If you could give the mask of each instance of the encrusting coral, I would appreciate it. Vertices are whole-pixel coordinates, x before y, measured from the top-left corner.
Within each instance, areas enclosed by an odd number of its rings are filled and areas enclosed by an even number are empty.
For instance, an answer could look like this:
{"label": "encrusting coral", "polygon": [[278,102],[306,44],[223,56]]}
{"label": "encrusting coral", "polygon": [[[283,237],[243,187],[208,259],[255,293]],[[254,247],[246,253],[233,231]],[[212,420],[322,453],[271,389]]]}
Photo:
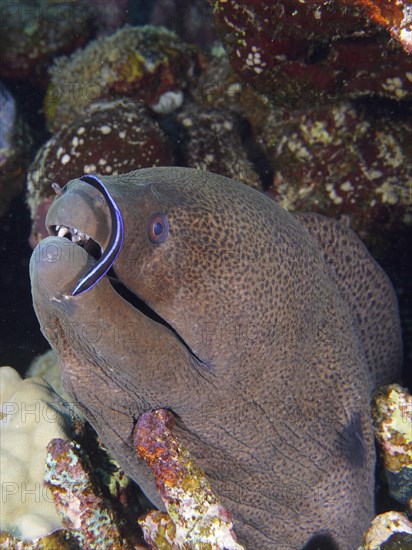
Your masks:
{"label": "encrusting coral", "polygon": [[[139,28],[126,26],[110,36],[96,40],[69,58],[62,57],[57,60],[51,70],[51,81],[45,100],[45,113],[51,130],[56,131],[63,125],[71,122],[81,115],[88,105],[98,100],[112,100],[124,96],[140,100],[155,110],[164,109],[166,104],[177,107],[182,103],[175,97],[175,103],[161,100],[165,93],[170,100],[170,92],[183,93],[198,70],[199,61],[197,50],[179,40],[175,34],[163,28],[147,26]],[[77,83],[70,86],[64,83]]]}
{"label": "encrusting coral", "polygon": [[375,434],[382,459],[386,478],[391,496],[405,506],[412,498],[412,396],[408,391],[397,384],[393,384],[379,389],[374,398],[372,413],[375,429]]}
{"label": "encrusting coral", "polygon": [[87,459],[77,443],[60,439],[52,439],[47,448],[46,487],[50,490],[65,527],[76,537],[81,547],[88,550],[100,548],[104,546],[113,550],[127,550],[133,548],[122,535],[119,529],[120,523],[112,506],[102,496]]}
{"label": "encrusting coral", "polygon": [[376,516],[372,522],[370,527],[365,534],[363,539],[363,543],[359,550],[407,550],[412,548],[412,524],[408,519],[406,515],[395,511],[390,511]]}
{"label": "encrusting coral", "polygon": [[269,188],[278,202],[285,208],[295,211],[309,210],[337,218],[347,215],[351,226],[377,254],[388,247],[387,235],[412,224],[412,205],[411,201],[412,165],[410,161],[412,136],[412,117],[407,110],[398,116],[375,112],[349,102],[326,104],[320,109],[293,112],[270,108],[266,119],[260,128],[257,140],[264,150],[274,169],[273,181]]}
{"label": "encrusting coral", "polygon": [[247,156],[246,152],[242,147],[239,117],[231,110],[222,108],[214,109],[206,109],[196,104],[185,104],[176,116],[177,121],[181,124],[185,135],[186,146],[182,155],[182,162],[185,166],[218,173],[241,181],[252,187],[262,190],[259,176]]}
{"label": "encrusting coral", "polygon": [[[257,2],[225,0],[211,0],[215,13],[215,21],[234,68],[244,80],[269,97],[275,105],[310,106],[315,102],[323,103],[325,99],[350,98],[374,94],[398,100],[412,97],[412,62],[409,53],[411,41],[411,17],[405,1],[404,10],[408,13],[399,27],[392,26],[387,18],[378,17],[378,10],[371,5],[379,3],[362,0],[290,0],[275,2],[268,0]],[[399,42],[391,39],[390,33],[399,37]],[[401,0],[389,4],[402,4]]]}
{"label": "encrusting coral", "polygon": [[158,410],[143,414],[139,419],[135,431],[135,445],[139,456],[147,462],[153,472],[157,486],[167,510],[167,514],[157,511],[151,512],[138,521],[143,529],[146,539],[153,549],[159,548],[181,550],[189,550],[193,548],[202,548],[202,550],[224,549],[229,550],[242,550],[243,546],[239,545],[236,541],[230,514],[222,505],[212,491],[209,482],[201,468],[197,466],[187,449],[181,444],[173,433],[174,416],[168,410]]}

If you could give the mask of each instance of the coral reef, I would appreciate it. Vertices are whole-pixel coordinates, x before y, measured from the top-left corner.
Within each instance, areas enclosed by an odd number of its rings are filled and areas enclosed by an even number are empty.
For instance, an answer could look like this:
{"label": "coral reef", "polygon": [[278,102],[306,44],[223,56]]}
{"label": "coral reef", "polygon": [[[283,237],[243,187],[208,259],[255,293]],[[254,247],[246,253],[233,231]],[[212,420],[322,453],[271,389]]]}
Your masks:
{"label": "coral reef", "polygon": [[407,53],[412,53],[412,12],[409,0],[396,0],[389,2],[378,0],[349,0],[348,4],[352,3],[353,5],[362,9],[364,13],[368,15],[374,22],[388,29],[394,39],[399,41]]}
{"label": "coral reef", "polygon": [[0,84],[0,180],[1,184],[0,189],[0,216],[5,212],[12,197],[22,190],[25,177],[25,170],[28,163],[28,156],[30,149],[30,141],[31,135],[27,126],[22,120],[18,113],[18,107],[11,93],[1,81]]}
{"label": "coral reef", "polygon": [[[412,60],[399,43],[388,40],[390,36],[386,28],[371,20],[362,7],[368,2],[337,0],[317,0],[310,2],[290,0],[275,3],[270,0],[259,2],[217,0],[212,3],[214,7],[216,24],[233,66],[243,79],[265,94],[276,104],[305,105],[328,98],[344,98],[375,94],[396,99],[410,98],[412,93]],[[410,41],[410,30],[404,42]],[[400,32],[404,34],[408,23]]]}
{"label": "coral reef", "polygon": [[63,524],[77,539],[81,548],[90,549],[97,549],[103,546],[116,550],[134,548],[124,538],[121,533],[115,511],[103,497],[86,458],[77,444],[73,442],[60,439],[54,439],[48,444],[47,451],[45,485],[50,491],[57,509],[61,515]]}
{"label": "coral reef", "polygon": [[0,374],[1,421],[0,425],[1,445],[1,505],[0,510],[1,528],[23,539],[28,538],[32,539],[44,536],[62,525],[48,491],[43,486],[44,472],[46,457],[46,446],[53,437],[66,437],[70,430],[70,420],[69,411],[61,399],[46,382],[38,378],[22,380],[17,372],[10,367],[1,367]]}
{"label": "coral reef", "polygon": [[258,92],[250,85],[241,79],[240,75],[233,70],[228,57],[222,46],[215,46],[210,52],[207,65],[194,83],[191,92],[197,102],[207,108],[223,108],[230,109],[242,115],[252,124],[253,131],[257,135],[266,118],[268,113],[272,107],[266,97]]}
{"label": "coral reef", "polygon": [[[106,464],[104,473],[91,464],[83,448],[73,441],[56,438],[50,441],[47,447],[44,490],[48,492],[50,506],[54,503],[61,518],[51,534],[36,536],[40,533],[17,533],[21,536],[5,531],[0,532],[0,548],[21,550],[76,549],[98,550],[103,547],[122,550],[147,548],[134,521],[134,526],[127,525],[125,510],[131,503],[124,499],[129,481],[114,462],[110,471]],[[154,548],[179,548],[187,550],[191,548],[241,550],[234,538],[230,516],[213,494],[202,470],[195,465],[187,450],[178,443],[171,430],[173,421],[171,414],[164,409],[143,415],[139,421],[135,434],[137,449],[141,457],[145,459],[154,471],[159,488],[170,515],[155,511],[138,520],[144,530],[147,542]],[[18,375],[11,368],[6,377],[19,381]],[[111,499],[103,494],[102,487],[110,490]],[[102,473],[107,482],[102,485]],[[120,501],[116,507],[116,499]]]}
{"label": "coral reef", "polygon": [[145,108],[140,104],[129,99],[115,101],[94,103],[87,107],[83,115],[70,124],[64,126],[49,139],[39,150],[28,172],[28,202],[33,222],[31,242],[35,243],[46,236],[44,221],[50,202],[55,195],[50,185],[55,182],[62,186],[69,180],[84,174],[95,172],[110,175],[125,173],[138,168],[160,165],[174,165],[171,145],[157,123],[150,118]]}
{"label": "coral reef", "polygon": [[216,33],[213,26],[212,9],[205,0],[158,0],[154,3],[149,22],[153,25],[163,26],[172,30],[184,41],[198,45],[205,48],[213,44],[216,39]]}
{"label": "coral reef", "polygon": [[84,45],[91,33],[92,29],[90,25],[90,13],[85,7],[85,2],[57,0],[51,3],[47,0],[19,0],[14,2],[2,2],[0,6],[0,76],[22,80],[30,78],[37,83],[44,83],[47,79],[47,70],[53,58],[59,55],[67,54]]}
{"label": "coral reef", "polygon": [[5,531],[0,531],[0,550],[57,550],[81,550],[80,546],[77,543],[76,538],[67,531],[62,529],[60,529],[48,535],[32,540],[22,540]]}
{"label": "coral reef", "polygon": [[64,401],[56,394],[45,380],[37,377],[41,373],[54,384],[58,392],[62,394],[61,380],[55,380],[60,371],[56,357],[51,351],[36,359],[27,374],[36,376],[22,380],[18,373],[9,367],[1,367],[0,372],[1,428],[1,482],[2,494],[0,548],[31,549],[69,549],[86,548],[100,550],[103,541],[114,540],[113,548],[142,548],[143,537],[135,519],[147,509],[147,503],[136,485],[131,482],[97,439],[95,432],[87,425],[72,403]]}
{"label": "coral reef", "polygon": [[[57,438],[51,440],[47,447],[47,454],[45,468],[45,482],[43,490],[48,492],[50,504],[55,506],[61,518],[59,528],[45,536],[35,537],[31,540],[18,537],[7,531],[0,531],[0,548],[21,550],[52,550],[59,548],[66,550],[99,550],[104,547],[121,550],[131,549],[136,550],[146,548],[134,516],[133,523],[127,521],[124,508],[131,504],[131,509],[135,511],[136,506],[126,500],[120,501],[126,494],[129,481],[112,460],[110,470],[106,463],[105,478],[110,480],[110,498],[103,497],[101,488],[108,489],[100,479],[102,472],[99,468],[93,472],[84,450],[88,444],[82,448],[75,442]],[[101,454],[101,450],[97,449],[97,454]]]}
{"label": "coral reef", "polygon": [[376,437],[380,451],[391,496],[405,506],[412,498],[412,395],[406,390],[397,384],[382,387],[376,394],[372,409]]}
{"label": "coral reef", "polygon": [[82,51],[77,52],[69,58],[63,57],[59,58],[51,69],[51,81],[45,100],[45,113],[51,130],[56,131],[63,125],[70,123],[82,114],[89,104],[100,99],[117,99],[123,96],[133,97],[156,109],[162,104],[162,96],[169,92],[183,94],[199,69],[199,57],[197,50],[181,42],[175,34],[165,29],[148,26],[136,28],[126,26],[110,36],[99,39],[91,43]]}
{"label": "coral reef", "polygon": [[392,511],[376,516],[367,532],[365,533],[363,543],[360,550],[399,550],[412,548],[412,525],[405,514]]}
{"label": "coral reef", "polygon": [[294,112],[271,109],[257,137],[274,169],[273,183],[269,189],[282,206],[293,211],[313,211],[337,218],[347,216],[353,229],[370,245],[374,247],[375,253],[386,246],[388,233],[398,231],[401,227],[412,224],[412,206],[411,197],[412,175],[411,150],[412,136],[412,116],[406,112],[399,118],[383,115],[349,103],[338,103],[315,110]]}
{"label": "coral reef", "polygon": [[150,543],[152,548],[170,548],[186,550],[193,548],[200,548],[207,550],[222,548],[229,550],[240,550],[244,548],[236,542],[230,515],[213,494],[205,474],[195,463],[186,448],[180,444],[173,433],[173,415],[164,409],[142,414],[138,421],[135,430],[135,444],[138,455],[148,463],[156,479],[156,484],[167,510],[168,514],[160,512],[151,512],[145,517],[139,520],[144,532],[146,541]]}
{"label": "coral reef", "polygon": [[234,112],[227,109],[206,109],[194,104],[188,104],[181,109],[176,117],[178,121],[182,126],[184,131],[185,143],[181,160],[184,166],[196,168],[206,171],[215,172],[241,181],[258,189],[262,189],[260,179],[252,164],[248,159],[241,141],[240,121]]}
{"label": "coral reef", "polygon": [[[210,64],[200,76],[193,94],[206,112],[213,105],[229,108],[250,124],[250,132],[261,155],[254,163],[255,171],[258,165],[262,180],[269,191],[282,206],[293,211],[313,211],[337,218],[344,216],[350,221],[350,225],[372,249],[375,254],[384,255],[389,243],[388,237],[412,225],[412,110],[406,105],[397,108],[382,102],[373,103],[364,101],[326,103],[322,106],[309,109],[293,109],[274,107],[267,98],[254,90],[233,72],[226,57],[219,50],[211,59]],[[263,162],[267,164],[266,173],[262,170]]]}
{"label": "coral reef", "polygon": [[39,377],[46,381],[53,389],[57,393],[66,400],[69,401],[69,398],[62,388],[61,371],[57,355],[53,350],[50,350],[35,358],[31,363],[26,373],[26,377]]}

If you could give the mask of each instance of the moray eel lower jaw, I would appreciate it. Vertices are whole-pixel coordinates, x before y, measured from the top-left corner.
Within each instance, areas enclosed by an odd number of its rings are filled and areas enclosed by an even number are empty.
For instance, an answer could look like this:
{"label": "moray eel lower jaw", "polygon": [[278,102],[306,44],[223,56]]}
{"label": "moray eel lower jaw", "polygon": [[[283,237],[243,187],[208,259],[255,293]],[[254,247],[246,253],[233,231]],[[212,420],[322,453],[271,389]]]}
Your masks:
{"label": "moray eel lower jaw", "polygon": [[102,247],[88,234],[75,227],[69,226],[63,224],[49,225],[47,229],[50,236],[68,240],[75,245],[80,247],[97,260],[97,263],[90,268],[85,274],[81,276],[73,288],[70,293],[73,297],[88,290],[93,286],[108,272],[114,261],[107,260],[107,255]]}

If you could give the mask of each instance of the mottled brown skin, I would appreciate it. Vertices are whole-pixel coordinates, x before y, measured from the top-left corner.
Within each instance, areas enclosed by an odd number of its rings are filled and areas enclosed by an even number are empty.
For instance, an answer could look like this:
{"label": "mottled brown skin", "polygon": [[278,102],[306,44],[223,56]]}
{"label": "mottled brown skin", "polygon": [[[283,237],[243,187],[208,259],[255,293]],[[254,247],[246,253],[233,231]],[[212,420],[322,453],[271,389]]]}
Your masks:
{"label": "mottled brown skin", "polygon": [[[207,473],[213,488],[233,515],[238,538],[250,549],[300,549],[314,536],[323,534],[340,548],[354,550],[373,515],[374,447],[369,408],[370,393],[375,386],[398,377],[402,354],[396,298],[388,279],[353,233],[335,221],[315,215],[292,215],[261,193],[221,176],[183,168],[154,168],[114,177],[100,177],[124,213],[125,243],[114,268],[119,279],[168,324],[161,324],[120,297],[106,277],[89,291],[72,298],[69,293],[94,260],[78,246],[56,236],[43,240],[32,255],[31,272],[34,305],[43,331],[60,358],[64,384],[109,449],[155,504],[161,506],[148,467],[137,460],[131,438],[136,419],[144,412],[159,408],[170,408],[177,417],[176,433]],[[109,212],[94,188],[74,179],[54,202],[46,223],[78,227],[105,247],[110,231]],[[171,233],[162,244],[154,244],[148,239],[147,221],[156,211],[167,214]]]}

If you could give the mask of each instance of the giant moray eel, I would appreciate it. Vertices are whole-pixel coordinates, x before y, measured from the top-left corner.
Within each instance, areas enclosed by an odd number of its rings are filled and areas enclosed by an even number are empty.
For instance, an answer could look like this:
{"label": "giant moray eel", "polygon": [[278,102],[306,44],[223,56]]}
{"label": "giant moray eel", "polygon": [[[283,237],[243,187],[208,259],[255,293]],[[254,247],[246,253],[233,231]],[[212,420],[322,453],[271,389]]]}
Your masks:
{"label": "giant moray eel", "polygon": [[[64,386],[120,464],[157,506],[163,507],[147,466],[136,458],[131,437],[138,416],[147,411],[166,407],[176,415],[176,433],[206,472],[214,490],[233,515],[236,534],[248,549],[300,548],[324,539],[326,546],[354,550],[374,513],[374,444],[369,408],[370,394],[376,386],[394,380],[399,374],[402,352],[397,304],[390,282],[353,232],[336,221],[313,214],[291,214],[265,195],[229,178],[185,168],[152,168],[119,176],[71,180],[56,197],[46,219],[51,236],[41,242],[33,253],[30,268],[34,306],[43,332],[60,359]],[[113,261],[112,277],[104,276]]]}

